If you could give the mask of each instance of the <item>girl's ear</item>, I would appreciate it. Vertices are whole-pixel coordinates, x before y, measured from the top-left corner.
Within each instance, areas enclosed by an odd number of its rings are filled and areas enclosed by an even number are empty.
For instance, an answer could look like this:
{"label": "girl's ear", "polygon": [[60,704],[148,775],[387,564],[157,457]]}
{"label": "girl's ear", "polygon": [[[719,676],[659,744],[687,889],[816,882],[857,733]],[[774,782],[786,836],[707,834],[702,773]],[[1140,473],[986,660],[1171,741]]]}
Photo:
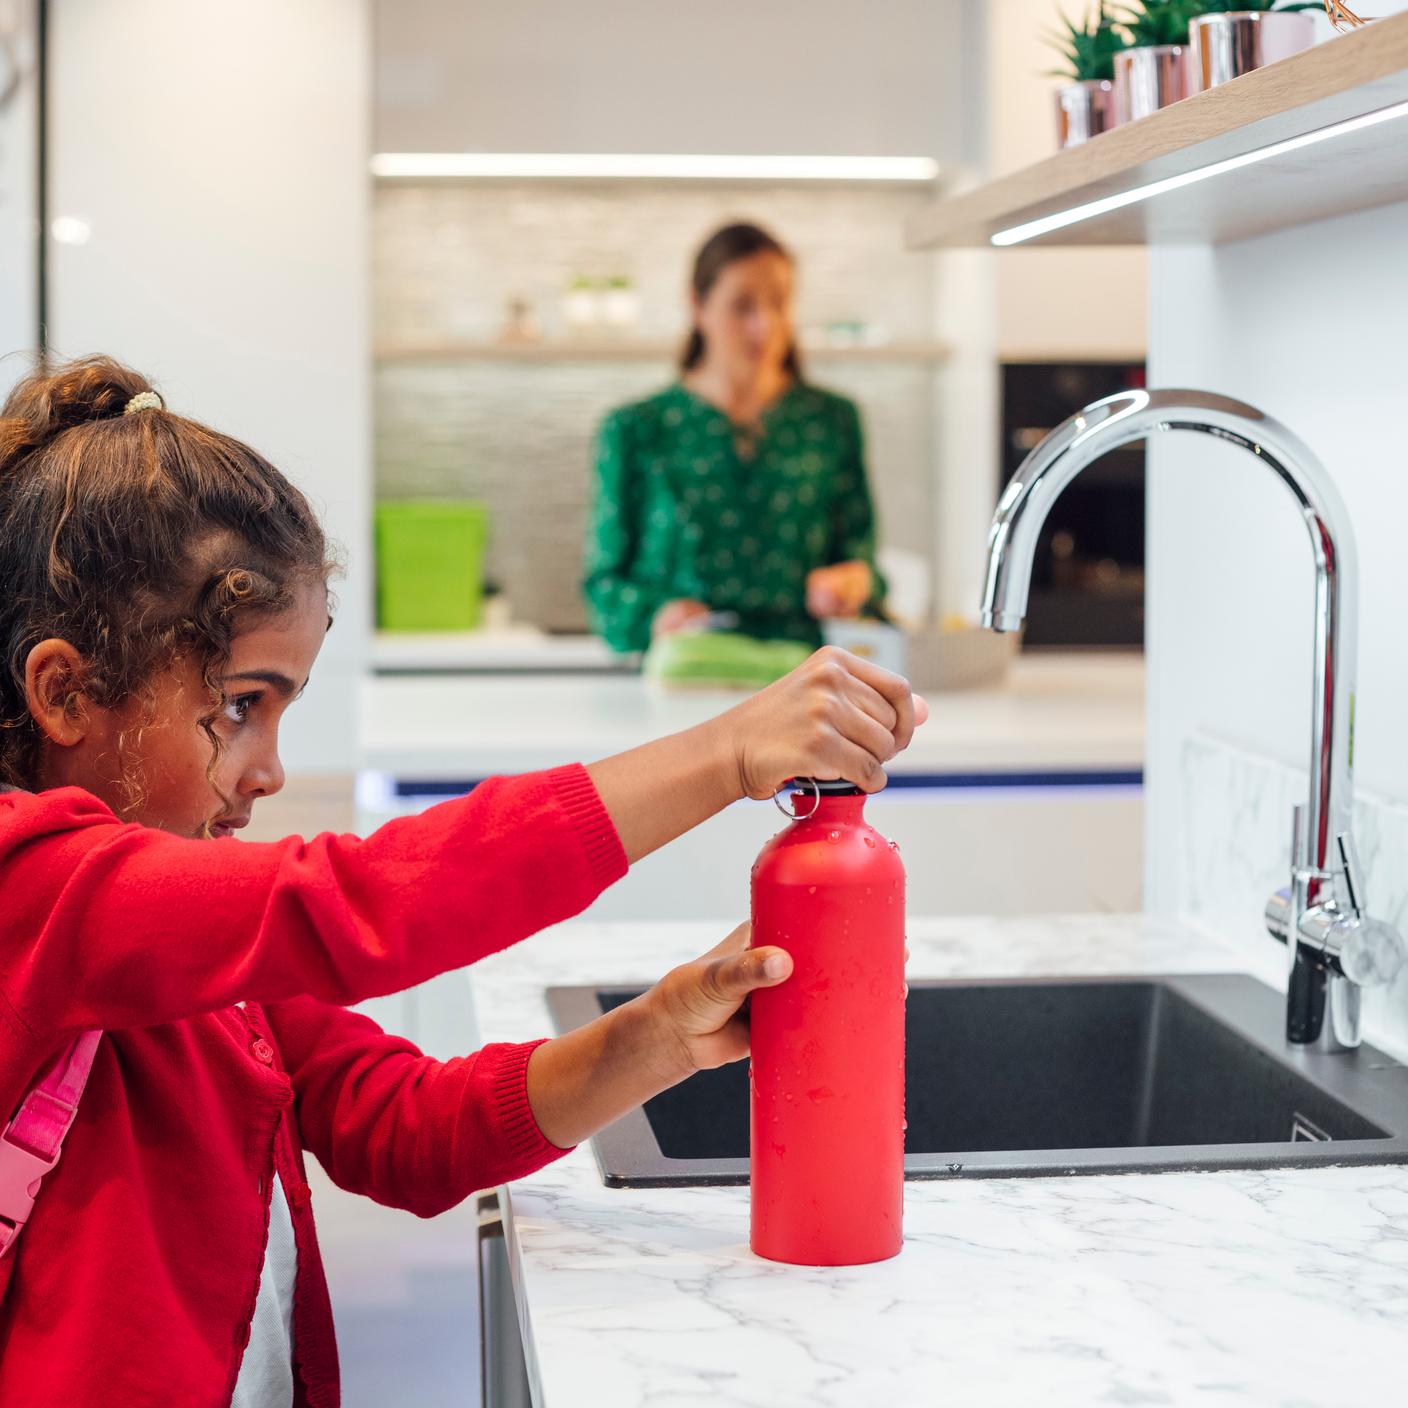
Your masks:
{"label": "girl's ear", "polygon": [[89,718],[82,692],[83,661],[78,651],[67,641],[53,637],[36,644],[27,655],[25,670],[26,703],[31,715],[49,741],[59,746],[70,747],[82,741],[88,733]]}

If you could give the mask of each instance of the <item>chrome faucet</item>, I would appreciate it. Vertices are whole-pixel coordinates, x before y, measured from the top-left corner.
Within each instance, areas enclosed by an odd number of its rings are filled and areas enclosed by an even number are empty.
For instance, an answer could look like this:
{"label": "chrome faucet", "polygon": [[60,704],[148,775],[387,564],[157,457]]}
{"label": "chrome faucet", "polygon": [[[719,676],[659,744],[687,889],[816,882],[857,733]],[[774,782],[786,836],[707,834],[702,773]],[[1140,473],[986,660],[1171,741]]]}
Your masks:
{"label": "chrome faucet", "polygon": [[1355,654],[1357,641],[1356,563],[1354,538],[1343,502],[1321,463],[1297,437],[1253,407],[1212,393],[1182,390],[1123,392],[1087,406],[1050,432],[1019,467],[1000,499],[990,528],[982,622],[996,631],[1016,630],[1025,617],[1037,538],[1055,499],[1083,468],[1108,451],[1158,431],[1196,431],[1242,447],[1267,466],[1292,493],[1308,530],[1316,568],[1309,799],[1294,811],[1289,885],[1273,894],[1264,911],[1268,930],[1290,950],[1286,1028],[1290,1042],[1324,1051],[1348,1051],[1360,1043],[1360,1003],[1363,988],[1390,982],[1408,957],[1408,946],[1398,931],[1366,914],[1362,876],[1351,834]]}

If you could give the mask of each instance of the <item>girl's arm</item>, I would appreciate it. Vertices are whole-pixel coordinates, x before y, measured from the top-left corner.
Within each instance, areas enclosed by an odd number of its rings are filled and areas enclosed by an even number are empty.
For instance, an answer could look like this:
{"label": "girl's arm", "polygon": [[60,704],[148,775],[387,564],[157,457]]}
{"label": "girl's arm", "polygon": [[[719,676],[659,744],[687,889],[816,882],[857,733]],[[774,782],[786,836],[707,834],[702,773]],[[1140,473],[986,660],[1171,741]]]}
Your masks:
{"label": "girl's arm", "polygon": [[272,844],[191,840],[116,820],[106,807],[78,788],[0,797],[0,1022],[10,1013],[40,1038],[88,1028],[151,1026],[247,1000],[274,1002],[304,993],[338,1004],[397,990],[485,956],[578,912],[625,870],[627,857],[586,770],[575,767],[484,782],[468,795],[387,824],[366,838],[328,834]]}
{"label": "girl's arm", "polygon": [[871,791],[883,784],[882,762],[908,741],[915,711],[904,681],[841,652],[823,651],[792,674],[708,724],[594,765],[484,782],[469,795],[387,824],[366,838],[329,835],[270,844],[191,840],[117,821],[106,807],[77,788],[0,797],[0,1022],[9,1015],[40,1038],[85,1029],[156,1025],[245,1000],[275,1002],[302,994],[340,1005],[395,991],[484,957],[578,912],[637,859],[741,796],[765,796],[791,775],[848,776]]}
{"label": "girl's arm", "polygon": [[298,1124],[303,1141],[338,1186],[423,1216],[438,1214],[480,1189],[525,1176],[646,1100],[696,1072],[747,1056],[749,1035],[740,1009],[750,991],[786,980],[791,960],[778,949],[748,950],[746,924],[700,960],[675,969],[645,994],[570,1034],[540,1043],[490,1045],[472,1056],[441,1062],[423,1055],[409,1041],[386,1034],[366,1017],[302,998],[265,1009],[294,1086]]}
{"label": "girl's arm", "polygon": [[426,1217],[454,1206],[475,1191],[525,1176],[561,1155],[540,1131],[526,1094],[526,1067],[539,1043],[489,1045],[471,1055],[442,1062],[421,1053],[410,1041],[386,1033],[366,1016],[308,998],[298,998],[263,1009],[294,1087],[296,1117],[301,1141],[339,1187]]}

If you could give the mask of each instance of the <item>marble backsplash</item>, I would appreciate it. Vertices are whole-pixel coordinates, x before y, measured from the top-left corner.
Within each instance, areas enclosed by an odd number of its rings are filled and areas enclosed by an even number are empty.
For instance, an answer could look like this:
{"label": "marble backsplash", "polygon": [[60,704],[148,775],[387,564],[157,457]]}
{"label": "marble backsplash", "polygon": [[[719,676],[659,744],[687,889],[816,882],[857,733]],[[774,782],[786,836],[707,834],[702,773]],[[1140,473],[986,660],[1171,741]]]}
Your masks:
{"label": "marble backsplash", "polygon": [[[1306,772],[1220,739],[1200,733],[1185,740],[1181,755],[1182,885],[1180,909],[1187,916],[1245,951],[1253,970],[1264,973],[1278,950],[1266,932],[1261,913],[1268,894],[1287,883],[1292,807],[1307,795]],[[1408,934],[1408,804],[1358,790],[1354,811],[1354,828],[1372,914]],[[1367,1038],[1400,1051],[1408,1050],[1408,973],[1406,969],[1392,986],[1364,994],[1364,1025]]]}

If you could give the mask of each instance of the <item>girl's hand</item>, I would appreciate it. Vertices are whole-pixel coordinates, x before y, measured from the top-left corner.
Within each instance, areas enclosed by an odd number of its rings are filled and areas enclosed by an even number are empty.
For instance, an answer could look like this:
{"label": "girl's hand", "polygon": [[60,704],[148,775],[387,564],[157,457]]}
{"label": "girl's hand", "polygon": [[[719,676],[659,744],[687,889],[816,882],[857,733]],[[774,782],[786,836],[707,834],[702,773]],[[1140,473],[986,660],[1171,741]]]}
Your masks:
{"label": "girl's hand", "polygon": [[749,950],[750,924],[745,922],[702,958],[672,970],[637,1001],[649,1011],[658,1036],[661,1076],[673,1081],[747,1057],[749,1049],[747,1021],[740,1010],[749,994],[756,989],[776,986],[792,975],[791,956],[777,947]]}
{"label": "girl's hand", "polygon": [[709,614],[710,609],[705,603],[691,599],[677,599],[665,603],[656,612],[652,622],[652,636],[657,637],[673,633],[683,628],[692,620]]}
{"label": "girl's hand", "polygon": [[751,991],[784,982],[792,972],[791,958],[779,948],[748,950],[750,925],[744,924],[702,958],[674,969],[647,992],[570,1033],[541,1044],[531,1053],[526,1072],[527,1097],[544,1138],[561,1148],[571,1147],[640,1104],[697,1072],[744,1058],[749,1050],[747,1024],[740,1010]]}
{"label": "girl's hand", "polygon": [[901,677],[832,646],[817,652],[790,674],[709,722],[588,765],[587,771],[612,821],[629,862],[636,861],[744,796],[765,800],[792,777],[843,778],[872,793],[887,782],[882,765],[909,744],[915,726],[928,718],[928,706]]}
{"label": "girl's hand", "polygon": [[873,575],[869,564],[859,559],[813,569],[806,578],[806,604],[808,612],[817,620],[855,617],[869,600],[873,589]]}
{"label": "girl's hand", "polygon": [[770,798],[787,780],[801,775],[825,780],[846,779],[870,794],[886,786],[883,764],[909,745],[915,727],[928,718],[928,705],[903,678],[836,647],[823,647],[792,672],[716,720],[727,733],[743,794],[756,799]]}

